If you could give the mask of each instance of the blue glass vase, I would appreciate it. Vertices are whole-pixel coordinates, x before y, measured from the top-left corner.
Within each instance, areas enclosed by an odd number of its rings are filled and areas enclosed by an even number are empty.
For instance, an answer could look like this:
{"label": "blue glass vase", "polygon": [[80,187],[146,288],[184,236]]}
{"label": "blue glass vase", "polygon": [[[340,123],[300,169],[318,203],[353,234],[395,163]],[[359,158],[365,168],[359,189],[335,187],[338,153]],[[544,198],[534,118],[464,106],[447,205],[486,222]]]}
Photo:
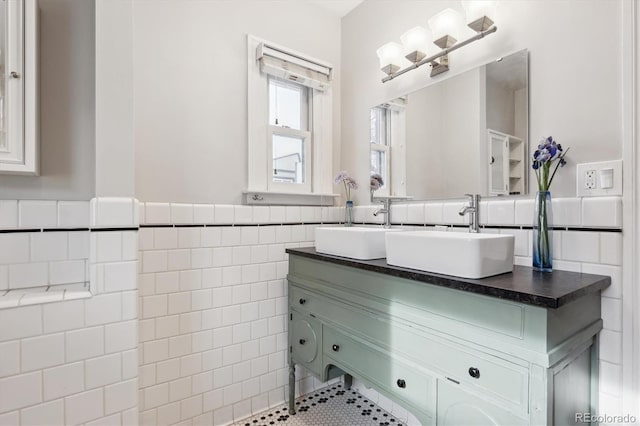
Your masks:
{"label": "blue glass vase", "polygon": [[345,215],[344,226],[347,227],[353,226],[353,201],[349,200],[347,202],[346,200],[345,211]]}
{"label": "blue glass vase", "polygon": [[533,254],[532,265],[535,270],[546,272],[552,272],[552,214],[551,195],[549,191],[542,191],[536,193],[535,204],[535,210],[533,224]]}

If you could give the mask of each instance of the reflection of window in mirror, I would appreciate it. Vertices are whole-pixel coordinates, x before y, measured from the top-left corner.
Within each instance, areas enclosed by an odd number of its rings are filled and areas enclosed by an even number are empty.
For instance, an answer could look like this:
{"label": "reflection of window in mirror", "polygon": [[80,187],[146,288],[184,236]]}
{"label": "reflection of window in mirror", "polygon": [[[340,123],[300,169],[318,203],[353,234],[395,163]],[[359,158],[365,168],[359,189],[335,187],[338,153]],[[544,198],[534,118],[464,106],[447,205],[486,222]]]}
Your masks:
{"label": "reflection of window in mirror", "polygon": [[390,131],[391,127],[390,122],[391,116],[388,109],[383,106],[371,108],[370,113],[370,174],[378,174],[383,177],[384,185],[375,192],[374,196],[390,196],[389,189],[391,185],[391,180],[389,172],[390,152]]}
{"label": "reflection of window in mirror", "polygon": [[406,136],[406,115],[407,97],[400,97],[372,108],[370,112],[370,174],[378,173],[383,177],[384,185],[373,193],[372,197],[399,196],[406,196],[406,150],[405,146]]}
{"label": "reflection of window in mirror", "polygon": [[304,187],[309,191],[311,187],[310,178],[310,166],[307,154],[311,152],[311,124],[309,104],[312,96],[308,87],[289,81],[270,76],[268,81],[269,87],[269,142],[272,162],[271,175],[271,187],[290,184],[296,184]]}

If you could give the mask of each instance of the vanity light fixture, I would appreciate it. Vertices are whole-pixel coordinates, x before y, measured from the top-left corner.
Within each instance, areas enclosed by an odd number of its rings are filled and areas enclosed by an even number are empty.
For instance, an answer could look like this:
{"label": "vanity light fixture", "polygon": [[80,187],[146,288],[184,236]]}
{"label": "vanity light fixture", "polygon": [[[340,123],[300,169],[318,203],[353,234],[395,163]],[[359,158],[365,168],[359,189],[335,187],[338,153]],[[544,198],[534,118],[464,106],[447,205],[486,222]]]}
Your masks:
{"label": "vanity light fixture", "polygon": [[[474,36],[465,40],[458,42],[458,32],[463,21],[461,15],[453,9],[448,8],[435,15],[428,21],[432,35],[433,43],[442,50],[426,58],[429,35],[429,31],[421,27],[415,27],[404,33],[401,37],[402,45],[392,42],[386,44],[377,50],[381,69],[387,76],[382,79],[383,84],[407,72],[427,64],[431,64],[431,78],[449,70],[449,63],[448,54],[456,50],[497,31],[497,26],[494,25],[496,1],[490,0],[467,0],[462,2],[466,15],[468,26],[476,32]],[[409,52],[404,57],[412,63],[403,69],[401,65],[403,61],[403,52]]]}
{"label": "vanity light fixture", "polygon": [[377,49],[377,54],[379,58],[381,70],[389,75],[392,75],[400,70],[401,66],[399,65],[402,61],[403,54],[404,50],[402,45],[394,42],[390,42]]}

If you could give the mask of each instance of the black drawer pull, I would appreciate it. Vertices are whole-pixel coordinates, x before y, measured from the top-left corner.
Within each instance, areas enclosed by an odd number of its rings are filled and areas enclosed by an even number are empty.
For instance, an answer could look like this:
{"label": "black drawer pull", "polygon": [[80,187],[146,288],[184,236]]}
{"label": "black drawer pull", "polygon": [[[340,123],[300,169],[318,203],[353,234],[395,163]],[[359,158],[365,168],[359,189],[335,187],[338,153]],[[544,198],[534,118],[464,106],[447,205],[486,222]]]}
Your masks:
{"label": "black drawer pull", "polygon": [[306,342],[306,340],[304,339],[300,339],[299,342],[300,345],[304,345]]}
{"label": "black drawer pull", "polygon": [[306,303],[306,299],[302,298],[299,299],[299,304],[304,305]]}
{"label": "black drawer pull", "polygon": [[336,344],[334,344],[332,345],[332,349],[334,352],[338,352],[340,348],[340,346]]}
{"label": "black drawer pull", "polygon": [[479,369],[474,367],[470,367],[468,371],[470,376],[477,379],[480,377],[480,373]]}
{"label": "black drawer pull", "polygon": [[398,379],[397,382],[397,386],[400,388],[406,388],[406,384],[405,380],[401,379]]}

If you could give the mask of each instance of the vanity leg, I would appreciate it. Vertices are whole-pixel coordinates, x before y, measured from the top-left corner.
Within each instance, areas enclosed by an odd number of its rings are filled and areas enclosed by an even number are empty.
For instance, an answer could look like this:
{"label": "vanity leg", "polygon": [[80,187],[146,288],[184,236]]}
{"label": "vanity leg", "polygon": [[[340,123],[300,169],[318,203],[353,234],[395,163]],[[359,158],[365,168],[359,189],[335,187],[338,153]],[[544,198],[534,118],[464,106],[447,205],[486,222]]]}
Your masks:
{"label": "vanity leg", "polygon": [[295,363],[290,361],[289,368],[289,411],[290,415],[295,415]]}
{"label": "vanity leg", "polygon": [[353,379],[352,375],[349,374],[345,374],[344,377],[344,382],[345,388],[346,390],[350,390],[352,385]]}

